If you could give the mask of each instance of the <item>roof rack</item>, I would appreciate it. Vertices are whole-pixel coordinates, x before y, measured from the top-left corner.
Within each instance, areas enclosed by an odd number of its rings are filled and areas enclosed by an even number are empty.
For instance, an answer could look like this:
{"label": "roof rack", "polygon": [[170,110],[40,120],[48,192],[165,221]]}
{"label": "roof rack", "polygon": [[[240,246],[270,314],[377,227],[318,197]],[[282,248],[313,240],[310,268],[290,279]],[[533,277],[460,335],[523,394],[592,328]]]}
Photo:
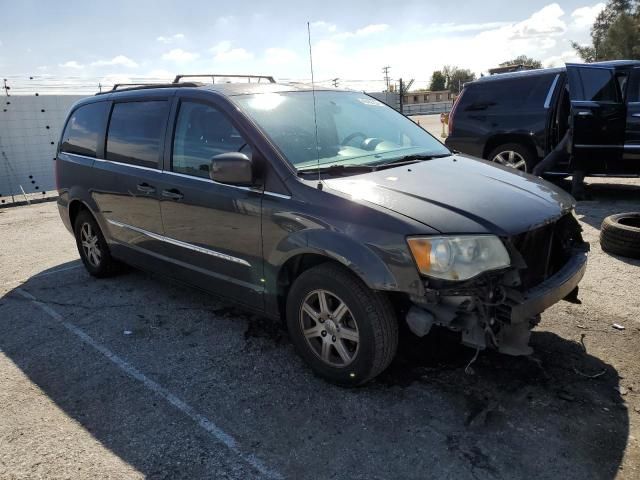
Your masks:
{"label": "roof rack", "polygon": [[276,83],[273,76],[253,75],[237,75],[205,74],[196,75],[194,74],[190,74],[186,75],[177,75],[172,83],[176,84],[180,83],[180,80],[184,78],[205,77],[211,78],[213,83],[215,84],[215,78],[240,78],[247,79],[250,84],[252,79],[257,79],[258,83],[262,80],[266,80],[270,83]]}
{"label": "roof rack", "polygon": [[185,82],[180,84],[172,83],[124,83],[114,84],[111,90],[109,90],[102,92],[96,93],[96,95],[102,95],[106,94],[111,93],[123,87],[120,91],[141,90],[147,89],[162,88],[198,87],[204,84],[197,82]]}

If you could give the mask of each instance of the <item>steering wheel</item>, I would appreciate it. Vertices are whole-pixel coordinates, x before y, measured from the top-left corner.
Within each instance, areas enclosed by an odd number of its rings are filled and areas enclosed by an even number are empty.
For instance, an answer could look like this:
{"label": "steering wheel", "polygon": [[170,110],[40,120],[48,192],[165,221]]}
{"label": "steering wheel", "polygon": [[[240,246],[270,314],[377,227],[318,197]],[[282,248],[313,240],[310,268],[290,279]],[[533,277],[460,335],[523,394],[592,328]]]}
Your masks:
{"label": "steering wheel", "polygon": [[353,133],[352,133],[346,137],[345,137],[341,143],[342,146],[347,146],[350,142],[356,138],[361,137],[363,138],[363,140],[367,138],[367,135],[361,132],[355,132]]}

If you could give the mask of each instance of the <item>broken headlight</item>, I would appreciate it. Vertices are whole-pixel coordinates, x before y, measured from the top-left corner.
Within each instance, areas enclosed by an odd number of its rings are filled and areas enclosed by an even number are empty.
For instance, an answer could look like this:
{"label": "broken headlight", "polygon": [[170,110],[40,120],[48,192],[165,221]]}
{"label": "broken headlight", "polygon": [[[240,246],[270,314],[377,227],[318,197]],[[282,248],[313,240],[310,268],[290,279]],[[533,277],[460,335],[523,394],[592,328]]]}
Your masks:
{"label": "broken headlight", "polygon": [[407,240],[414,259],[421,274],[431,277],[447,280],[466,280],[474,277],[482,272],[504,268],[510,266],[510,257],[503,243],[498,237],[491,235],[462,235],[460,236],[444,236],[412,237]]}

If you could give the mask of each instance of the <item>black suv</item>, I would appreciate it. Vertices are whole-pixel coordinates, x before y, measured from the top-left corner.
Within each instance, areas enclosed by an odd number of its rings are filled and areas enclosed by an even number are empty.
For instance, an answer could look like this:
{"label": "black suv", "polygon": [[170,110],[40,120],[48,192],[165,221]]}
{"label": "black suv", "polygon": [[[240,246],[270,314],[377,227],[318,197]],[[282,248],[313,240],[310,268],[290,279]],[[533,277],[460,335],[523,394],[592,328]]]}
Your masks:
{"label": "black suv", "polygon": [[[640,175],[640,61],[613,61],[589,64],[567,64],[565,68],[534,70],[484,77],[465,86],[450,114],[449,135],[445,144],[452,149],[528,172],[557,145],[569,127],[573,126],[573,161],[581,161],[589,175],[634,176]],[[565,162],[546,175],[570,175],[574,167]]]}
{"label": "black suv", "polygon": [[422,128],[384,104],[362,93],[254,82],[206,85],[185,83],[124,89],[81,100],[71,110],[59,144],[56,165],[61,219],[75,236],[82,262],[93,276],[113,275],[124,262],[234,300],[273,319],[285,321],[297,351],[321,376],[340,384],[361,384],[379,374],[394,359],[401,321],[420,337],[436,325],[458,331],[464,343],[478,349],[492,346],[507,354],[530,354],[529,334],[544,309],[564,298],[573,300],[586,267],[586,249],[573,210],[573,199],[549,183],[513,170],[452,153]]}

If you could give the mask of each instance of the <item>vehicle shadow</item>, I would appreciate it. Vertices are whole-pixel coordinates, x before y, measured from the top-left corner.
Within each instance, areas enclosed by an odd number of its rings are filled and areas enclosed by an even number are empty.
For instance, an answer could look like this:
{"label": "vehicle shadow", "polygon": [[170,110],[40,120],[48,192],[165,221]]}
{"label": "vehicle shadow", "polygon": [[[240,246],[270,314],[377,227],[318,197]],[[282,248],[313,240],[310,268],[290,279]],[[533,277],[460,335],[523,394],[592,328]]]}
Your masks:
{"label": "vehicle shadow", "polygon": [[[403,326],[398,355],[388,370],[376,380],[359,389],[342,389],[315,378],[296,356],[282,326],[206,296],[134,271],[115,279],[93,280],[81,270],[68,270],[60,274],[33,277],[19,287],[55,310],[68,322],[135,367],[235,438],[243,450],[263,460],[287,478],[537,478],[614,479],[621,464],[629,432],[629,414],[617,390],[620,375],[612,365],[584,351],[580,344],[546,331],[534,332],[532,342],[537,354],[533,359],[508,357],[486,351],[464,372],[475,351],[459,345],[454,335],[437,330],[421,340],[408,334]],[[256,473],[246,466],[239,466],[234,454],[206,434],[197,424],[137,381],[52,319],[41,314],[14,289],[0,299],[0,350],[52,401],[110,451],[149,478],[251,478]],[[132,335],[123,336],[123,325],[130,329]],[[30,315],[29,323],[19,316]]]}

